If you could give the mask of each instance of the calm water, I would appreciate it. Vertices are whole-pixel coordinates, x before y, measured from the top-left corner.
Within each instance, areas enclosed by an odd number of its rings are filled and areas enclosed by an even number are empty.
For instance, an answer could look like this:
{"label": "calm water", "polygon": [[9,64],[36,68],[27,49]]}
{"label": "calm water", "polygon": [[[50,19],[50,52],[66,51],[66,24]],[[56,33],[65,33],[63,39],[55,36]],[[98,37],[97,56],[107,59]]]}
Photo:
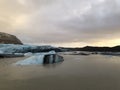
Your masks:
{"label": "calm water", "polygon": [[120,90],[120,57],[118,57],[112,56],[114,57],[108,56],[97,55],[85,56],[81,56],[68,55],[64,56],[65,61],[62,63],[52,65],[42,66],[44,65],[30,66],[14,66],[11,64],[19,60],[24,59],[22,58],[0,59],[0,90]]}

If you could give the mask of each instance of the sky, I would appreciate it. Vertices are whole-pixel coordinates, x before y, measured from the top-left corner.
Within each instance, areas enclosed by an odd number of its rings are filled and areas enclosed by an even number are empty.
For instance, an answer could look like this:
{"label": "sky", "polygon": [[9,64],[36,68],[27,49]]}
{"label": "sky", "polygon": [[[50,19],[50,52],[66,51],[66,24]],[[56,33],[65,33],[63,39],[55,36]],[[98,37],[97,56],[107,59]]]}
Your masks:
{"label": "sky", "polygon": [[120,45],[120,0],[0,0],[0,32],[4,32],[15,35],[24,43],[27,44],[44,45],[48,45],[69,47],[73,47],[94,46],[111,46]]}

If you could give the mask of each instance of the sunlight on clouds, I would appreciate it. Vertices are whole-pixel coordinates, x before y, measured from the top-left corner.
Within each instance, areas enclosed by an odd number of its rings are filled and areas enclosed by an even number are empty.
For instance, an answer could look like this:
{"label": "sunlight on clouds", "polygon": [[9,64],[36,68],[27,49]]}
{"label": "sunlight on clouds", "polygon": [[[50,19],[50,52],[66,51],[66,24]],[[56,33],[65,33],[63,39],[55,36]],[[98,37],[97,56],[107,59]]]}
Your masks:
{"label": "sunlight on clouds", "polygon": [[19,26],[19,29],[21,25],[22,26],[26,25],[27,21],[28,21],[28,17],[25,15],[21,15],[19,16],[14,18],[13,28],[14,27],[18,28]]}
{"label": "sunlight on clouds", "polygon": [[120,45],[120,39],[113,39],[111,40],[100,40],[97,42],[90,43],[78,42],[66,43],[62,43],[58,44],[60,43],[56,44],[53,44],[53,45],[67,47],[78,47],[91,46],[100,46],[105,47],[103,46],[108,46],[112,47],[116,45]]}
{"label": "sunlight on clouds", "polygon": [[119,39],[105,40],[98,40],[98,42],[89,43],[81,42],[74,42],[70,43],[72,42],[68,43],[63,43],[53,44],[53,45],[65,47],[78,47],[91,46],[102,46],[100,47],[108,46],[112,47],[118,45],[120,45],[120,37]]}
{"label": "sunlight on clouds", "polygon": [[116,39],[118,38],[114,39],[108,40],[101,40],[93,44],[93,45],[98,46],[111,46],[120,45],[120,38]]}
{"label": "sunlight on clouds", "polygon": [[68,42],[64,43],[52,43],[52,45],[62,47],[82,47],[87,45],[87,43],[81,42]]}
{"label": "sunlight on clouds", "polygon": [[26,3],[26,1],[24,0],[18,0],[19,3],[23,5],[27,4]]}

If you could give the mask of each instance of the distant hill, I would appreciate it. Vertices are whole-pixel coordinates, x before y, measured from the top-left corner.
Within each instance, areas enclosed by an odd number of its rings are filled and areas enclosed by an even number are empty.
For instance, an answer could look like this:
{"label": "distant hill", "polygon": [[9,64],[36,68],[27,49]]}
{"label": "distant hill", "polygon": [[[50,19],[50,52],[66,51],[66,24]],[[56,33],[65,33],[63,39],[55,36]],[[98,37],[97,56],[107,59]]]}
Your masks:
{"label": "distant hill", "polygon": [[12,35],[6,33],[0,32],[0,44],[22,44],[22,43],[16,36]]}
{"label": "distant hill", "polygon": [[120,52],[120,44],[119,46],[111,47],[98,47],[88,46],[81,48],[65,48],[61,47],[62,50],[69,51],[85,51],[98,52]]}

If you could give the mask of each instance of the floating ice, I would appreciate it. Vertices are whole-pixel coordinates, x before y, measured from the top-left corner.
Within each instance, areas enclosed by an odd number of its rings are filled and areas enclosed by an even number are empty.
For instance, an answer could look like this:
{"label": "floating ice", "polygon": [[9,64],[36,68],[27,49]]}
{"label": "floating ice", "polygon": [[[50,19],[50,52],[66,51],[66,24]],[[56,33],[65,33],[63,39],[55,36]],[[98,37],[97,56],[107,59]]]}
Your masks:
{"label": "floating ice", "polygon": [[40,53],[36,55],[21,61],[16,62],[15,65],[31,65],[44,64],[49,64],[61,62],[63,61],[63,57],[56,54],[56,52],[52,51],[51,52],[45,53]]}
{"label": "floating ice", "polygon": [[27,59],[20,61],[19,60],[16,64],[15,62],[15,65],[27,65],[38,64],[42,64],[43,62],[44,55],[40,55],[38,56],[33,56]]}
{"label": "floating ice", "polygon": [[24,56],[32,56],[34,54],[30,52],[27,53],[25,53]]}

